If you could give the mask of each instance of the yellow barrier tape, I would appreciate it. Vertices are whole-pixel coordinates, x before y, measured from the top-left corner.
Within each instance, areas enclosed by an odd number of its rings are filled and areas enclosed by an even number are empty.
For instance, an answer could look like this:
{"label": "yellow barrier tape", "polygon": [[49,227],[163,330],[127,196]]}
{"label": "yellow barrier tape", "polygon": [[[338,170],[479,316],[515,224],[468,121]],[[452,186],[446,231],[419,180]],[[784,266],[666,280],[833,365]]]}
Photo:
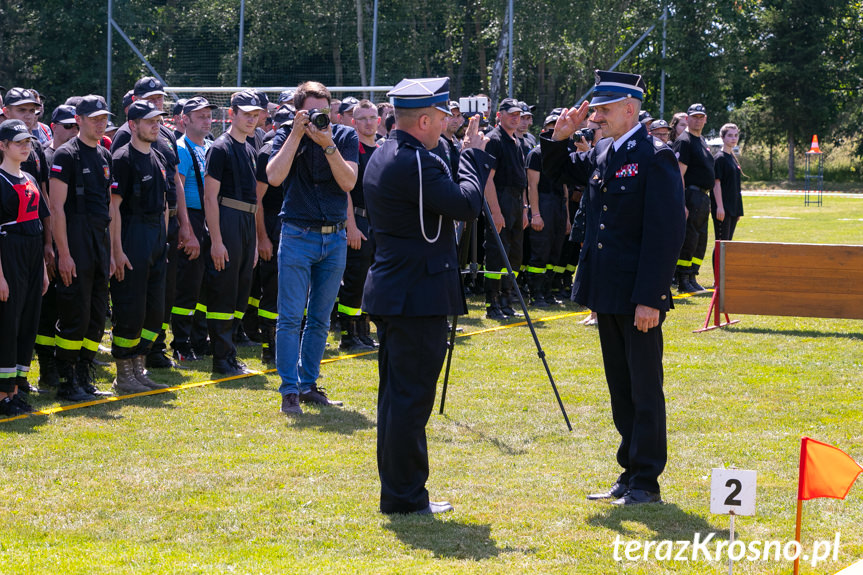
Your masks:
{"label": "yellow barrier tape", "polygon": [[[54,414],[92,406],[102,405],[124,400],[207,386],[233,380],[276,372],[275,368],[259,371],[255,371],[245,374],[182,384],[163,389],[153,390],[132,394],[101,398],[96,400],[49,408],[0,420],[0,423],[10,422],[33,416]],[[459,338],[475,336],[528,325],[526,321],[518,321],[467,333],[457,334]],[[535,322],[548,322],[583,315],[590,314],[589,310],[571,312],[539,318],[531,318]],[[320,364],[327,364],[372,354],[378,352],[375,350],[323,359]],[[690,297],[693,294],[683,294],[672,298],[679,299]]]}

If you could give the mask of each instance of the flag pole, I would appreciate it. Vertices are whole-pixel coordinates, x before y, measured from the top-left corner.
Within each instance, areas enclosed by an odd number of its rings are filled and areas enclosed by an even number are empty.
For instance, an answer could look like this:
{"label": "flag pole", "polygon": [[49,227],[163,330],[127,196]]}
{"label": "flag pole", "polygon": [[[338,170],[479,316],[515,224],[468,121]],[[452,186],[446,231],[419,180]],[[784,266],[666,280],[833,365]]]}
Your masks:
{"label": "flag pole", "polygon": [[[797,503],[796,525],[795,534],[795,540],[798,544],[798,550],[800,545],[801,535],[802,511],[802,505],[803,501],[798,498]],[[794,566],[793,575],[798,575],[799,571],[800,553],[798,552],[794,562]]]}

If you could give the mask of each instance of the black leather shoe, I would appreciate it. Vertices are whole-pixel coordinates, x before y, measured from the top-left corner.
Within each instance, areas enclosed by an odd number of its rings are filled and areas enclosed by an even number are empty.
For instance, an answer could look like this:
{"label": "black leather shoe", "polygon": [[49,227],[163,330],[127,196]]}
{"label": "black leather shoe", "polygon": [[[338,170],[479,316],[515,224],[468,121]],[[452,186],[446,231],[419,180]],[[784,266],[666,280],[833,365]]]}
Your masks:
{"label": "black leather shoe", "polygon": [[324,388],[313,385],[309,391],[299,394],[299,400],[304,403],[311,403],[315,404],[342,407],[343,403],[342,401],[333,400],[329,399]]}
{"label": "black leather shoe", "polygon": [[514,317],[518,318],[523,317],[523,314],[517,312],[509,305],[501,305],[500,311],[507,317]]}
{"label": "black leather shoe", "polygon": [[175,367],[174,362],[166,354],[164,350],[159,350],[157,351],[152,351],[146,355],[146,367],[151,369],[156,368],[170,368]]}
{"label": "black leather shoe", "polygon": [[412,514],[419,515],[429,515],[445,513],[454,510],[454,507],[448,502],[445,501],[441,502],[430,502],[428,506],[424,509],[416,511]]}
{"label": "black leather shoe", "polygon": [[247,374],[247,371],[236,365],[228,359],[219,360],[213,359],[212,373],[228,376],[238,376]]}
{"label": "black leather shoe", "polygon": [[506,317],[498,306],[486,306],[486,318],[496,320],[502,320],[506,319]]}
{"label": "black leather shoe", "polygon": [[607,492],[595,493],[587,495],[587,500],[595,500],[610,499],[615,500],[621,498],[629,491],[629,487],[617,481]]}
{"label": "black leather shoe", "polygon": [[292,393],[283,396],[281,405],[280,412],[287,415],[296,414],[303,414],[303,410],[299,404],[299,397],[297,393]]}
{"label": "black leather shoe", "polygon": [[632,505],[654,503],[662,503],[661,495],[657,492],[651,492],[639,489],[630,489],[626,494],[612,502],[612,505]]}

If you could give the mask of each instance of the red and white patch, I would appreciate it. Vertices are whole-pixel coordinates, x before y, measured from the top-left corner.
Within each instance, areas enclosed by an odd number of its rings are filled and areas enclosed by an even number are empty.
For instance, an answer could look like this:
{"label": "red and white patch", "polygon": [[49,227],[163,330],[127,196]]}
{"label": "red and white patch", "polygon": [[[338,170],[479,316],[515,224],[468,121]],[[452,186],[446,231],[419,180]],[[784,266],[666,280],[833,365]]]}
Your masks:
{"label": "red and white patch", "polygon": [[54,165],[51,166],[51,171],[55,173],[62,173],[62,167],[59,165],[54,164]]}

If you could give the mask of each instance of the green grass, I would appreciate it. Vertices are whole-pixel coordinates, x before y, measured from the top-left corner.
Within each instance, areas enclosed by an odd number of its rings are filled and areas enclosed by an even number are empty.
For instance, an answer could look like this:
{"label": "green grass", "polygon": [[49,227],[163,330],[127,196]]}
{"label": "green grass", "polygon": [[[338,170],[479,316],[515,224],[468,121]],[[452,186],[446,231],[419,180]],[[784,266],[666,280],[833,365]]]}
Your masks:
{"label": "green grass", "polygon": [[[616,445],[596,332],[577,323],[583,314],[535,324],[574,429],[568,433],[527,329],[521,326],[458,339],[444,416],[434,413],[428,427],[432,497],[451,500],[457,510],[440,518],[386,517],[377,513],[378,483],[375,461],[376,354],[330,362],[323,366],[321,384],[347,405],[344,409],[306,408],[306,415],[289,420],[280,415],[276,376],[269,374],[0,423],[0,573],[561,573],[596,574],[725,573],[727,565],[704,562],[615,561],[612,556],[614,538],[692,540],[696,531],[728,537],[729,517],[709,514],[710,468],[731,465],[758,471],[757,516],[738,518],[736,535],[744,540],[793,538],[800,436],[812,435],[863,460],[863,407],[860,402],[863,327],[859,321],[748,316],[729,329],[693,335],[705,318],[708,297],[679,298],[664,327],[670,463],[661,479],[666,505],[624,509],[585,501],[584,494],[607,485],[616,477]],[[736,240],[863,244],[863,197],[826,198],[823,208],[803,207],[802,198],[748,197]],[[813,568],[802,564],[801,573],[832,573],[863,557],[863,484],[857,484],[845,501],[815,500],[804,505],[804,542],[841,535],[840,561]],[[734,573],[790,573],[790,563],[740,563]],[[177,385],[211,378],[205,371],[160,372],[154,377]],[[461,319],[466,334],[498,324],[481,319],[479,302],[472,302],[470,317]],[[539,318],[580,311],[569,306],[531,314]],[[252,348],[243,351],[250,365],[260,368]],[[113,379],[113,370],[104,370],[103,381]],[[41,399],[43,409],[59,404]],[[332,345],[326,357],[339,358]]]}

